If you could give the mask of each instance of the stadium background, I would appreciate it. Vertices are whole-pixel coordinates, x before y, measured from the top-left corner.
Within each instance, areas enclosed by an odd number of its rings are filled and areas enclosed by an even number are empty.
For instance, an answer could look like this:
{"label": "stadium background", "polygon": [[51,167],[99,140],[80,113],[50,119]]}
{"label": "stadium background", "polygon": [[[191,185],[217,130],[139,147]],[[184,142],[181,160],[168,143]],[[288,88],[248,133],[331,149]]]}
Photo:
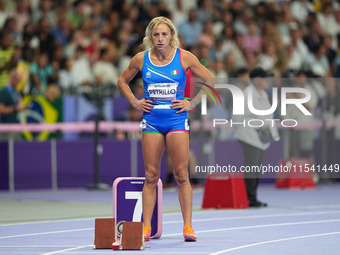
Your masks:
{"label": "stadium background", "polygon": [[[237,0],[215,1],[211,0],[195,1],[137,1],[83,0],[71,1],[31,0],[0,0],[0,24],[1,30],[0,67],[4,67],[9,63],[23,72],[24,76],[19,88],[25,102],[30,102],[30,111],[22,114],[23,122],[68,123],[92,121],[99,116],[100,120],[133,122],[140,120],[140,115],[129,108],[129,104],[120,94],[116,85],[119,75],[128,64],[132,56],[142,50],[141,44],[146,26],[151,19],[159,15],[169,17],[178,29],[183,48],[191,51],[216,77],[227,81],[244,68],[250,70],[257,66],[262,67],[277,79],[291,79],[302,73],[311,81],[306,88],[313,93],[313,121],[339,120],[340,112],[339,87],[340,63],[340,14],[339,1],[318,0],[314,1],[277,1]],[[38,133],[24,132],[22,141],[14,141],[13,148],[5,141],[0,141],[0,170],[1,178],[0,189],[11,189],[83,187],[92,182],[94,165],[93,150],[93,134],[89,132]],[[139,132],[115,132],[100,132],[103,153],[101,157],[101,181],[110,184],[118,176],[144,176]],[[309,155],[317,163],[338,164],[339,128],[323,130],[317,124],[308,137],[315,145]],[[215,153],[208,149],[203,151],[206,162],[221,163],[229,162],[238,166],[242,164],[241,149],[229,133],[217,138],[213,145]],[[282,141],[272,144],[266,163],[277,164],[287,151],[289,156],[303,155],[300,146],[290,153]],[[137,76],[131,83],[131,87],[137,96],[143,97],[141,77]],[[4,68],[0,75],[0,88],[6,85],[9,69]],[[61,91],[51,98],[45,93],[54,83]],[[323,181],[332,182],[336,180],[337,175],[324,176]],[[11,175],[8,170],[12,166],[15,174],[11,183],[7,181]],[[205,141],[195,148],[210,148]],[[36,89],[37,78],[41,81],[42,89]],[[37,118],[32,117],[31,112],[38,112],[41,116]],[[162,167],[162,179],[166,174],[164,161]],[[230,118],[230,109],[226,107],[225,116]],[[102,110],[98,111],[98,102],[103,102]],[[5,48],[4,41],[10,45]]]}

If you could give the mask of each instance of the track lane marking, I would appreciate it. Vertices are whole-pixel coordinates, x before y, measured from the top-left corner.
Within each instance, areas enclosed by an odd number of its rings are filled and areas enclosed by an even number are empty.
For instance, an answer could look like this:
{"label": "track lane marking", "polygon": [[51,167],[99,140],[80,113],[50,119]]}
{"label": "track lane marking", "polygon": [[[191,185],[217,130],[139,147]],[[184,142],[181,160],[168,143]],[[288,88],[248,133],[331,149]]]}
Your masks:
{"label": "track lane marking", "polygon": [[255,243],[241,246],[236,247],[219,251],[217,252],[210,253],[209,255],[217,255],[230,252],[237,250],[266,244],[294,240],[299,239],[310,238],[323,236],[334,235],[340,234],[340,232],[328,232],[330,233],[325,233],[310,235],[298,236],[286,238],[272,240]]}

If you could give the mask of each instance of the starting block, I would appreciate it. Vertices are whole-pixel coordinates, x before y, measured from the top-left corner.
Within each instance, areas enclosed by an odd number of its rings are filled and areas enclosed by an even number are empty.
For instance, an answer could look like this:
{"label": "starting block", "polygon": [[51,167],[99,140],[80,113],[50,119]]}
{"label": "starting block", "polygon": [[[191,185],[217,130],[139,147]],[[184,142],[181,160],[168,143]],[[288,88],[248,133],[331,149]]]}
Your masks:
{"label": "starting block", "polygon": [[243,175],[240,173],[227,173],[225,174],[211,174],[207,175],[202,206],[202,209],[217,208],[217,209],[228,208],[238,209],[241,208],[249,208],[249,204],[244,181]]}
{"label": "starting block", "polygon": [[112,243],[115,242],[116,238],[116,231],[115,233],[116,226],[116,222],[115,218],[103,218],[101,219],[95,219],[95,231],[94,244],[93,248],[96,249],[112,249]]}
{"label": "starting block", "polygon": [[143,230],[144,226],[143,222],[124,222],[122,225],[123,229],[122,230],[121,240],[119,248],[121,250],[143,250],[144,248],[144,239]]}
{"label": "starting block", "polygon": [[312,164],[310,160],[306,158],[292,158],[290,159],[285,159],[281,160],[280,165],[290,170],[288,171],[280,171],[277,176],[276,181],[276,188],[294,189],[307,188],[311,188],[311,189],[315,188],[314,178],[313,174],[315,174],[311,168]]}
{"label": "starting block", "polygon": [[[118,236],[122,235],[122,226],[127,222],[142,222],[142,192],[145,180],[145,177],[122,177],[115,180],[113,184],[113,216],[117,222],[116,228]],[[156,202],[154,210],[152,217],[151,226],[152,231],[151,234],[151,238],[160,238],[162,231],[162,199],[163,189],[162,182],[163,181],[159,180],[156,187]]]}

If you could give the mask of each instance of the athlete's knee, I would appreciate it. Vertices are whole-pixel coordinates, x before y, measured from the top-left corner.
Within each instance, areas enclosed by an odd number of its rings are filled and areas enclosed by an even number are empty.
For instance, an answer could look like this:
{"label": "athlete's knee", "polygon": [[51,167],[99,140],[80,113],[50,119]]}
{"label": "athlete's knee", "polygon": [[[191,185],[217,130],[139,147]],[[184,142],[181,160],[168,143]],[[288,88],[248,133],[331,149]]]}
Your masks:
{"label": "athlete's knee", "polygon": [[183,167],[182,168],[174,169],[174,177],[177,183],[178,184],[180,185],[189,182],[189,180],[188,169]]}
{"label": "athlete's knee", "polygon": [[150,167],[146,167],[145,172],[145,182],[148,184],[152,184],[156,185],[160,177],[160,170],[154,167],[148,166]]}

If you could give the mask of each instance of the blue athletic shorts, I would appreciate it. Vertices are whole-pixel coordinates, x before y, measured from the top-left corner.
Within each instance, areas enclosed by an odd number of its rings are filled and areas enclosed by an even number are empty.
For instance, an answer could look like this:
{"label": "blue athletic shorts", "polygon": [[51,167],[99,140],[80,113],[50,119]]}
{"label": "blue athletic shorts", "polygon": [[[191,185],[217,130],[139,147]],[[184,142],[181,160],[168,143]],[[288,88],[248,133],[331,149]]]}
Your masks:
{"label": "blue athletic shorts", "polygon": [[189,127],[188,123],[187,112],[176,113],[179,109],[171,109],[169,105],[164,106],[156,106],[148,113],[144,111],[143,119],[141,123],[142,133],[159,133],[164,135],[170,133],[189,133]]}

